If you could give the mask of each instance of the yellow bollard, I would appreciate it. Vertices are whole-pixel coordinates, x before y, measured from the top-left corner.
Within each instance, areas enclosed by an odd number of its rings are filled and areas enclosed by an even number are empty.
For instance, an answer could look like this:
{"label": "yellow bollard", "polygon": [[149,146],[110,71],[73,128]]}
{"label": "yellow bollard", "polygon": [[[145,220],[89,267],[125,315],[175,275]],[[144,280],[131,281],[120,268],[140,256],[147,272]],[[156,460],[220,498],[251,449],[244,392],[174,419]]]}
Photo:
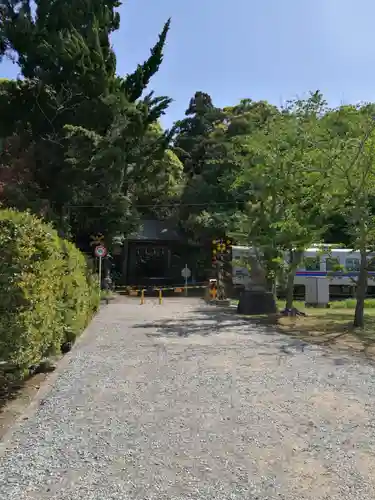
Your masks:
{"label": "yellow bollard", "polygon": [[216,288],[212,288],[211,291],[211,300],[215,300],[217,296],[217,290]]}
{"label": "yellow bollard", "polygon": [[217,296],[217,280],[215,279],[210,279],[208,285],[206,289],[206,295],[205,295],[207,302],[215,300]]}
{"label": "yellow bollard", "polygon": [[141,291],[141,296],[140,305],[142,305],[145,303],[144,292],[146,291],[142,290]]}
{"label": "yellow bollard", "polygon": [[159,305],[163,304],[162,303],[162,289],[159,289]]}

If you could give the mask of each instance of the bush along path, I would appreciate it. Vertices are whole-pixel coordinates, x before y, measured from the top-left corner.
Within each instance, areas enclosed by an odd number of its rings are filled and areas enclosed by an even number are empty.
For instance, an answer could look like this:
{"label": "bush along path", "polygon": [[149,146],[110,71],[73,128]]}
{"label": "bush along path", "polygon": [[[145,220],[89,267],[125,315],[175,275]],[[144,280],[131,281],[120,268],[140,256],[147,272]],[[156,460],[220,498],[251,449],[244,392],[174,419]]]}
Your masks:
{"label": "bush along path", "polygon": [[69,351],[77,336],[85,329],[99,305],[100,299],[98,280],[91,274],[83,254],[71,243],[60,238],[54,229],[29,213],[24,213],[13,210],[0,210],[0,308],[1,312],[0,331],[0,400],[5,397],[9,388],[33,374],[54,370],[52,360]]}

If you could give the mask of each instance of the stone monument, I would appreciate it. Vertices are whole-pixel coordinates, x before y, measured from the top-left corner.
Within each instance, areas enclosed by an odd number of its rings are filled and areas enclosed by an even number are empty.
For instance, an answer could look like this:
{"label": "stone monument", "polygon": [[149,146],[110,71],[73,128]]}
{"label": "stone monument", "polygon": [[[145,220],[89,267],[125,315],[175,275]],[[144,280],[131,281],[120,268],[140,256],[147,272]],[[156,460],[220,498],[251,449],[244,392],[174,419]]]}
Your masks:
{"label": "stone monument", "polygon": [[277,312],[277,307],[273,293],[267,290],[267,282],[265,273],[257,260],[253,256],[250,259],[250,283],[241,294],[237,308],[237,313],[247,315],[273,314]]}

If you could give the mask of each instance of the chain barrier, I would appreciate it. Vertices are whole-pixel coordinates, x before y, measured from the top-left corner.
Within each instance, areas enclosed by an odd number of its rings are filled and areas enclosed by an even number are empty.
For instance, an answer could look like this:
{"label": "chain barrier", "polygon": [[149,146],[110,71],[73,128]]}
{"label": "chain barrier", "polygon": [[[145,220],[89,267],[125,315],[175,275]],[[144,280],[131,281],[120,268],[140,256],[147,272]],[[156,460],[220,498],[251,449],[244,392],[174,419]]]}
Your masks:
{"label": "chain barrier", "polygon": [[119,286],[115,287],[115,291],[121,294],[124,294],[133,297],[140,297],[140,305],[144,305],[146,301],[145,296],[145,292],[156,292],[159,305],[162,305],[163,301],[163,292],[173,292],[177,295],[183,294],[186,291],[196,289],[201,289],[205,291],[204,295],[204,299],[208,302],[215,300],[217,296],[217,284],[216,280],[209,280],[211,282],[200,285],[177,286],[161,287],[148,287],[126,286]]}

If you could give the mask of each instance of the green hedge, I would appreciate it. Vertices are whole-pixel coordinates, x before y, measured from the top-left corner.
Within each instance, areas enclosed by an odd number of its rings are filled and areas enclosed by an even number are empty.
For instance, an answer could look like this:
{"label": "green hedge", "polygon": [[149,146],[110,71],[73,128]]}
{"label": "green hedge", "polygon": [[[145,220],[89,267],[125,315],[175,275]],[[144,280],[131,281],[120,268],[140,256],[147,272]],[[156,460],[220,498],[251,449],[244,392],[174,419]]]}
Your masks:
{"label": "green hedge", "polygon": [[58,352],[63,343],[73,340],[87,325],[100,300],[98,287],[89,272],[84,257],[75,246],[68,242],[60,239],[54,229],[29,213],[24,213],[13,210],[0,210],[0,361],[5,361],[24,371],[48,355]]}
{"label": "green hedge", "polygon": [[[356,299],[354,298],[349,298],[347,299],[334,301],[330,302],[330,308],[337,309],[354,309],[356,306]],[[367,309],[371,308],[371,309],[375,308],[375,299],[371,298],[369,298],[365,300],[364,307]]]}
{"label": "green hedge", "polygon": [[85,256],[71,243],[67,241],[62,241],[62,246],[65,264],[65,274],[63,277],[63,302],[64,306],[63,313],[64,335],[64,342],[74,341],[76,338],[89,323],[93,310],[97,309],[100,301],[100,292],[97,284],[98,280],[91,280],[88,271]]}

